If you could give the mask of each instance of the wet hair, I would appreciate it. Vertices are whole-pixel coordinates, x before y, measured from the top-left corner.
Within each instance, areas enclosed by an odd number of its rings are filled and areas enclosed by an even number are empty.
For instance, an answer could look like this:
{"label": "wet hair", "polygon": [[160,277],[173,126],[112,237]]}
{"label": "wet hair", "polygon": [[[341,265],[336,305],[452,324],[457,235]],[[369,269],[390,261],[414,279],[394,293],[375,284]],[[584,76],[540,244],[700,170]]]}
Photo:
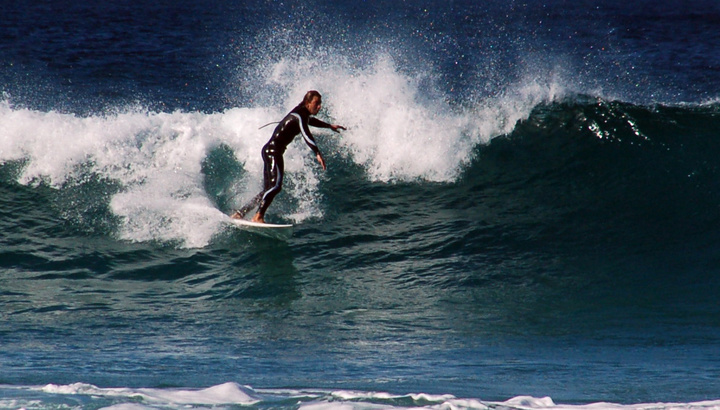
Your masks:
{"label": "wet hair", "polygon": [[314,97],[322,98],[320,93],[318,91],[314,90],[309,90],[305,95],[301,104],[306,105],[313,101]]}

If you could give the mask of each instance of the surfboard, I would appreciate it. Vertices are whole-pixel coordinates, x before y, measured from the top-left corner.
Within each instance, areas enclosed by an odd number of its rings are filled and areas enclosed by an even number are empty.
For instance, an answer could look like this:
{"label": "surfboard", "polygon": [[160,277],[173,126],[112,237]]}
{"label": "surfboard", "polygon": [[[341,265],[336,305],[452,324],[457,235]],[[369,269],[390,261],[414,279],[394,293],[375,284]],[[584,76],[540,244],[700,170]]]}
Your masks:
{"label": "surfboard", "polygon": [[292,235],[293,231],[293,224],[275,224],[254,222],[246,220],[229,218],[231,223],[235,226],[246,231],[258,234],[276,239],[285,240],[289,239]]}

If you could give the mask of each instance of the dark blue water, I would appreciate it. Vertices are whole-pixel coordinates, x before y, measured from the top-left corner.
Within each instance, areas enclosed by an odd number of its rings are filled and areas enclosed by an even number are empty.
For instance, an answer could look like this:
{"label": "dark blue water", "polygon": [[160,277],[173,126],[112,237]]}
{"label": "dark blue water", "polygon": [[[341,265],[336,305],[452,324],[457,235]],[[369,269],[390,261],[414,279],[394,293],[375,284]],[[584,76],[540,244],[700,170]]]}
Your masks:
{"label": "dark blue water", "polygon": [[[0,408],[168,408],[246,405],[263,408],[390,407],[522,408],[607,402],[637,408],[646,403],[682,403],[692,409],[718,405],[720,398],[720,169],[720,94],[720,5],[716,2],[420,2],[232,2],[226,1],[81,4],[69,1],[7,2],[0,4],[0,204]],[[317,117],[349,127],[341,135],[315,130],[329,167],[324,173],[300,141],[286,152],[287,184],[268,214],[268,221],[295,223],[293,238],[283,242],[232,228],[225,216],[256,194],[261,184],[260,150],[272,130],[261,126],[280,119],[311,88],[324,94],[324,107]]]}

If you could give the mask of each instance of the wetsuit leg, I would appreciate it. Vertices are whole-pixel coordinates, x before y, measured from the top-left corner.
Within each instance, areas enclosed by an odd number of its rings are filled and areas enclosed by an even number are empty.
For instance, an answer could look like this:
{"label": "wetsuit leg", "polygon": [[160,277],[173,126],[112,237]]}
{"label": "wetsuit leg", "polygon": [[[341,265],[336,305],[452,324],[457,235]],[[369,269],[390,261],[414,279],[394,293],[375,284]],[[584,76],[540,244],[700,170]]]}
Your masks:
{"label": "wetsuit leg", "polygon": [[[268,192],[274,188],[276,184],[278,172],[277,170],[276,151],[273,144],[268,144],[262,148],[261,155],[264,163],[263,172],[263,190],[255,196],[245,205],[241,208],[235,211],[240,218],[244,218],[249,211],[259,206]],[[280,187],[278,187],[276,192],[270,196],[265,207],[261,206],[258,208],[263,210],[263,214],[272,201],[275,195],[280,191],[282,182],[282,176],[280,178]],[[281,164],[280,172],[282,169],[282,162]],[[282,157],[279,159],[282,161]]]}
{"label": "wetsuit leg", "polygon": [[260,203],[264,194],[264,190],[259,193],[254,197],[245,205],[241,208],[235,211],[240,218],[244,218],[247,213],[251,210],[257,207]]}
{"label": "wetsuit leg", "polygon": [[264,215],[277,194],[281,191],[284,171],[284,162],[282,154],[278,153],[273,144],[267,144],[262,151],[262,155],[264,162],[264,185],[265,189],[258,210],[259,215]]}

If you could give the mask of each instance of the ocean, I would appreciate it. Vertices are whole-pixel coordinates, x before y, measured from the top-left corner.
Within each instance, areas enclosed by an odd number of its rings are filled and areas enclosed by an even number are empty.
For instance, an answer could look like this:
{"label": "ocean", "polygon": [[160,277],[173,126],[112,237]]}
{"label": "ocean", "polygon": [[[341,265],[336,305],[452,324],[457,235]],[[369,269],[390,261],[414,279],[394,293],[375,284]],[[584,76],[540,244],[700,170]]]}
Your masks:
{"label": "ocean", "polygon": [[[183,0],[131,1],[9,0],[0,2],[0,338],[0,409],[176,409],[199,408],[318,409],[720,409],[720,1],[463,0],[320,0],[313,2],[258,0]],[[313,88],[324,94],[320,119],[347,127],[347,131],[313,130],[329,168],[324,172],[300,137],[286,151],[286,184],[266,215],[269,222],[295,224],[292,238],[277,241],[229,225],[227,216],[261,190],[261,149],[278,121]]]}

